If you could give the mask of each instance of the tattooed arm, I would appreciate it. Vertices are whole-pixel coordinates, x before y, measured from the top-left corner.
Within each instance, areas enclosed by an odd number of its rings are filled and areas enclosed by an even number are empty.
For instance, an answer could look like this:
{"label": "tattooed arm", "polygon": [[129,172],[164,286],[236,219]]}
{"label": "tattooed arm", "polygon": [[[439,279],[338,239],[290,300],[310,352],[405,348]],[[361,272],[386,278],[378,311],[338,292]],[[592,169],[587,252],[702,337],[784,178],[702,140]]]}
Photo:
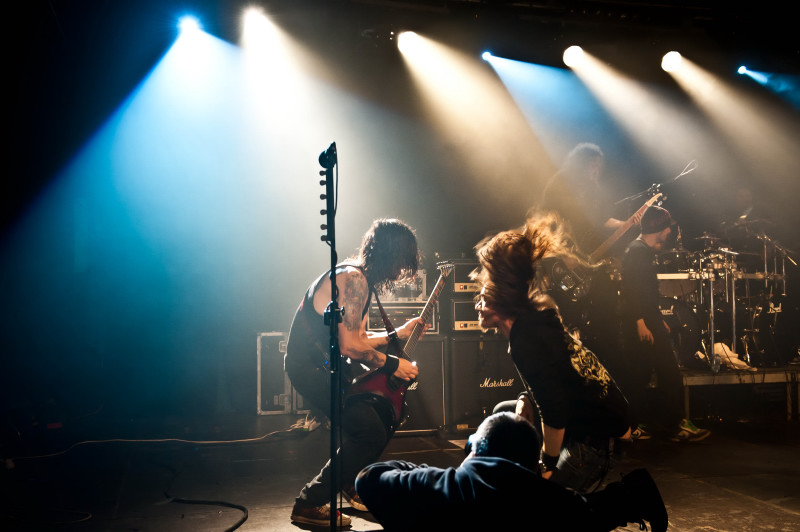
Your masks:
{"label": "tattooed arm", "polygon": [[[366,316],[362,319],[362,312],[369,296],[369,290],[366,279],[359,269],[351,267],[345,267],[337,270],[337,286],[339,290],[339,303],[344,309],[344,315],[342,321],[339,325],[339,347],[342,355],[358,361],[370,368],[381,368],[386,362],[387,356],[375,349],[387,344],[387,333],[368,334],[366,330]],[[330,281],[326,280],[315,295],[314,301],[316,310],[321,313],[330,300]],[[415,378],[418,373],[417,367],[413,365],[407,360],[401,359],[397,370],[394,375],[405,380]]]}

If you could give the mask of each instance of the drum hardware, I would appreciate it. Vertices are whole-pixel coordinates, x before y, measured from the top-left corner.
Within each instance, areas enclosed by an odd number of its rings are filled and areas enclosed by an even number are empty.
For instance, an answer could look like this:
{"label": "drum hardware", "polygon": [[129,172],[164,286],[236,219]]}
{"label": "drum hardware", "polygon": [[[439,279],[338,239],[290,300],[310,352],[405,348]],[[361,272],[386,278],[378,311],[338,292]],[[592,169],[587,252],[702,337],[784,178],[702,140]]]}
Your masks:
{"label": "drum hardware", "polygon": [[708,250],[716,248],[722,240],[720,238],[706,232],[705,232],[700,236],[695,238],[695,240],[703,242],[704,250]]}
{"label": "drum hardware", "polygon": [[[721,342],[740,355],[742,360],[753,366],[771,364],[777,362],[779,337],[776,331],[781,323],[781,304],[773,298],[786,295],[786,262],[797,265],[790,252],[765,234],[756,235],[764,244],[762,253],[739,252],[727,247],[720,246],[718,237],[705,233],[696,239],[703,242],[704,251],[696,252],[678,249],[660,253],[656,259],[662,315],[670,328],[677,327],[677,333],[671,338],[681,359],[694,356],[689,345],[696,346],[706,355],[706,360],[712,372],[719,371],[719,361],[714,354],[714,344]],[[686,313],[694,314],[687,327]],[[683,315],[677,324],[676,314]]]}
{"label": "drum hardware", "polygon": [[663,319],[670,330],[669,334],[678,363],[684,366],[690,365],[697,360],[696,354],[701,348],[702,331],[696,314],[688,304],[678,298],[662,296],[659,300],[659,308]]}

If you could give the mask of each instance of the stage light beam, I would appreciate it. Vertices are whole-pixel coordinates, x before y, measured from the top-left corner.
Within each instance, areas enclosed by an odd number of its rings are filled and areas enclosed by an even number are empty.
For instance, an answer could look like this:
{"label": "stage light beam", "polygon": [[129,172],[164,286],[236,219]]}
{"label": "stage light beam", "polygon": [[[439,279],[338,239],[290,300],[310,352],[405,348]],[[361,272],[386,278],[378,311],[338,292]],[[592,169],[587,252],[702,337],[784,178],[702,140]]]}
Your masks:
{"label": "stage light beam", "polygon": [[256,7],[247,7],[243,13],[242,42],[243,47],[251,49],[258,49],[267,54],[275,54],[279,53],[280,46],[279,41],[279,30],[260,8]]}
{"label": "stage light beam", "polygon": [[579,46],[574,45],[569,47],[564,51],[563,56],[563,61],[565,65],[571,68],[576,66],[580,64],[584,59],[584,53],[583,49]]}
{"label": "stage light beam", "polygon": [[397,38],[397,45],[400,52],[404,54],[412,53],[420,47],[422,43],[421,38],[415,32],[409,31],[404,31],[399,34]]}
{"label": "stage light beam", "polygon": [[675,51],[671,51],[663,56],[661,64],[662,69],[666,72],[673,72],[677,70],[681,66],[682,62],[682,57],[680,53]]}
{"label": "stage light beam", "polygon": [[179,29],[182,34],[186,34],[194,32],[198,32],[202,30],[202,27],[199,21],[195,16],[191,15],[184,15],[179,19],[178,24]]}

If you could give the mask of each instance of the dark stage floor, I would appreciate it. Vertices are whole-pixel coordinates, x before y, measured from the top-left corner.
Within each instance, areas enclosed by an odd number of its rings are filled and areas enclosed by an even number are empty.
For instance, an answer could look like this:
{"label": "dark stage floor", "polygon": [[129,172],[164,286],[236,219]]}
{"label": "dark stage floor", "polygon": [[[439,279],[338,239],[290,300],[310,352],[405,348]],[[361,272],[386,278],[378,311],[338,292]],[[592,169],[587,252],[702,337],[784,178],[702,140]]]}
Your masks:
{"label": "dark stage floor", "polygon": [[[228,503],[246,508],[248,517],[239,530],[285,531],[303,529],[289,522],[290,511],[297,491],[318,469],[328,454],[329,434],[323,427],[310,432],[286,430],[304,416],[287,414],[268,416],[246,415],[200,415],[193,419],[116,419],[100,413],[71,426],[47,429],[41,440],[42,453],[63,452],[37,458],[7,459],[2,474],[1,530],[114,531],[223,531],[235,525],[245,514]],[[693,531],[800,530],[800,423],[786,420],[780,394],[755,396],[737,387],[736,398],[694,394],[696,423],[714,431],[706,441],[692,444],[678,444],[656,439],[636,442],[630,454],[613,475],[642,466],[649,468],[661,489],[669,511],[671,530]],[[386,449],[386,455],[440,466],[457,465],[463,456],[458,434],[398,434]],[[369,515],[353,511],[345,504],[345,512],[353,516],[353,531],[381,530]],[[724,419],[712,412],[715,400],[746,412]],[[218,501],[223,504],[194,504],[172,501],[167,497],[196,501]],[[91,442],[74,437],[91,433]],[[535,521],[536,511],[530,511],[530,520]]]}

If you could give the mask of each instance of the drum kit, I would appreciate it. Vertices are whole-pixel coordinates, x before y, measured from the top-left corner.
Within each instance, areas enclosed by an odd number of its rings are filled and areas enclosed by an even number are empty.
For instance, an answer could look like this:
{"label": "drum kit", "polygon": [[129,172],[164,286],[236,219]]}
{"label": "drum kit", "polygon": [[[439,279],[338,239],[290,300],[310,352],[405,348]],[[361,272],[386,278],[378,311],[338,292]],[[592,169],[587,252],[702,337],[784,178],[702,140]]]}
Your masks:
{"label": "drum kit", "polygon": [[706,232],[694,239],[702,245],[700,251],[689,251],[681,247],[658,254],[656,262],[661,295],[660,308],[671,334],[680,364],[689,366],[698,361],[698,353],[715,373],[719,368],[719,357],[714,356],[716,344],[723,343],[749,366],[776,366],[785,363],[778,347],[777,335],[786,324],[781,321],[781,305],[786,295],[786,262],[796,265],[788,250],[761,230],[756,230],[758,221],[751,220],[744,226],[732,226],[746,237],[737,242],[746,242],[738,252],[728,247],[738,239],[728,238],[728,246],[724,246],[722,239]]}

